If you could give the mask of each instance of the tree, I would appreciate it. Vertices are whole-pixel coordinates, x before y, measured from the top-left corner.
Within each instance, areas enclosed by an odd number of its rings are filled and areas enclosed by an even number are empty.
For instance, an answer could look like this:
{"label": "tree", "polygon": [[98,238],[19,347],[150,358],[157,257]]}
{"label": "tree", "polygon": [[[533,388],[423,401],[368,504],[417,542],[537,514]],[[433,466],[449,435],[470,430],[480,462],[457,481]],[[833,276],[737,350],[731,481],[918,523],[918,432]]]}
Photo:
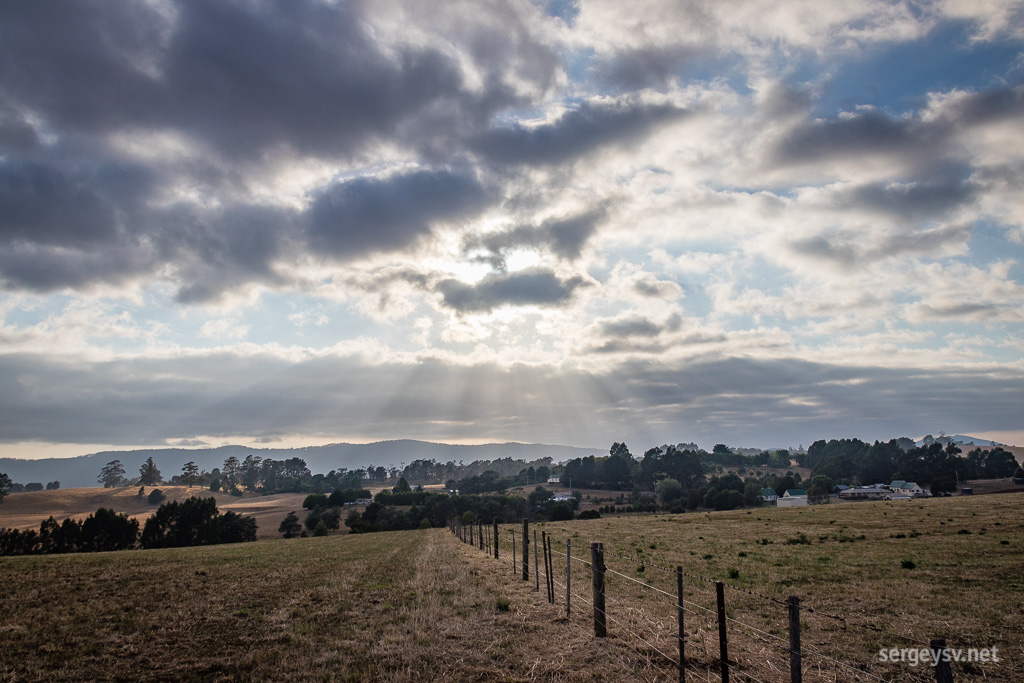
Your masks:
{"label": "tree", "polygon": [[300,523],[295,511],[291,511],[284,519],[279,526],[279,533],[282,533],[284,538],[292,538],[298,536],[302,530],[302,524]]}
{"label": "tree", "polygon": [[190,488],[199,481],[199,467],[194,462],[190,461],[183,466],[180,480]]}
{"label": "tree", "polygon": [[0,473],[0,502],[10,491],[12,486],[12,482],[9,476],[5,473]]}
{"label": "tree", "polygon": [[933,480],[930,486],[930,491],[933,496],[944,496],[957,491],[957,485],[954,479],[944,475]]}
{"label": "tree", "polygon": [[391,491],[395,493],[409,492],[411,491],[411,487],[403,475]]}
{"label": "tree", "polygon": [[225,484],[228,490],[232,489],[239,483],[240,465],[238,458],[234,456],[230,456],[225,461],[221,473],[221,477]]}
{"label": "tree", "polygon": [[162,479],[161,473],[155,464],[152,457],[148,457],[140,468],[140,483],[144,485],[153,485],[161,483]]}
{"label": "tree", "polygon": [[40,482],[32,482],[25,484],[25,492],[35,492],[44,490],[44,485]]}
{"label": "tree", "polygon": [[113,488],[122,485],[125,475],[125,470],[119,460],[113,460],[105,465],[102,469],[98,477],[98,481],[106,488]]}
{"label": "tree", "polygon": [[671,478],[667,478],[658,482],[656,489],[659,501],[664,505],[668,506],[683,496],[683,488],[679,481]]}
{"label": "tree", "polygon": [[60,482],[55,480],[55,481],[46,483],[46,490],[60,490]]}
{"label": "tree", "polygon": [[159,489],[153,489],[150,493],[148,497],[148,502],[153,505],[158,505],[164,501],[166,497]]}
{"label": "tree", "polygon": [[241,465],[239,471],[242,485],[249,491],[255,491],[260,482],[260,475],[262,459],[261,457],[250,454],[245,459]]}

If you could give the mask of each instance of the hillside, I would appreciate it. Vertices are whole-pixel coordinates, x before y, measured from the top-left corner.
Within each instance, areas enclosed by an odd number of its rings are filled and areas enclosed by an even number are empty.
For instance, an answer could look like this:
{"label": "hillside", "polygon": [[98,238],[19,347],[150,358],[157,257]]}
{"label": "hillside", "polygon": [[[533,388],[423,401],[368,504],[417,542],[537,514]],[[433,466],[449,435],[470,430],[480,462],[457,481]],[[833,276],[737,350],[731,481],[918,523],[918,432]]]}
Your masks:
{"label": "hillside", "polygon": [[[138,487],[109,489],[99,488],[77,488],[52,491],[30,492],[8,495],[0,504],[0,528],[37,528],[40,522],[52,515],[58,521],[71,517],[81,520],[102,506],[138,519],[143,523],[158,507],[148,503],[146,497],[138,497]],[[254,517],[258,525],[257,539],[279,538],[278,527],[288,512],[294,511],[302,517],[303,511],[301,506],[306,494],[294,493],[255,497],[237,497],[196,487],[162,486],[146,487],[146,493],[158,487],[169,500],[181,500],[191,496],[214,497],[221,512],[229,510]]]}
{"label": "hillside", "polygon": [[408,463],[418,459],[431,459],[438,462],[488,460],[503,458],[529,460],[550,457],[556,462],[592,454],[601,454],[603,449],[589,449],[557,445],[510,443],[474,445],[455,445],[409,440],[396,440],[364,444],[342,443],[294,449],[257,449],[240,446],[228,446],[206,449],[188,449],[176,448],[123,451],[107,451],[70,458],[53,458],[34,460],[0,457],[0,470],[19,483],[59,481],[64,488],[98,486],[97,476],[104,465],[113,460],[120,460],[129,477],[136,476],[142,463],[151,456],[166,479],[180,473],[184,464],[191,461],[207,471],[221,467],[227,458],[233,456],[242,461],[249,454],[280,460],[296,457],[303,458],[313,473],[324,473],[343,468],[352,469]]}

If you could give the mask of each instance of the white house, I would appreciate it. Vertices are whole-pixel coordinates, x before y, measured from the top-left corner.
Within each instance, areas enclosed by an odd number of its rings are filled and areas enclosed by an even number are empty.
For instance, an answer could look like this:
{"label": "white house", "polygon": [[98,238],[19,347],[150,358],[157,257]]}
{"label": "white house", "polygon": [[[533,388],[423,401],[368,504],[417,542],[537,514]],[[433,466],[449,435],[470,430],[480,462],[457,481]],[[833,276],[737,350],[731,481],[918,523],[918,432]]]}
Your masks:
{"label": "white house", "polygon": [[930,493],[914,482],[909,482],[901,480],[895,480],[888,486],[896,496],[923,497],[929,497]]}
{"label": "white house", "polygon": [[787,489],[781,498],[777,498],[776,505],[780,507],[807,506],[808,502],[807,492],[803,489]]}
{"label": "white house", "polygon": [[575,500],[572,492],[558,492],[554,494],[552,500],[555,502],[562,502]]}
{"label": "white house", "polygon": [[768,488],[762,488],[759,495],[760,499],[764,502],[769,503],[773,503],[778,500],[778,496],[775,490]]}
{"label": "white house", "polygon": [[560,476],[558,475],[553,475],[555,476],[551,476],[547,479],[547,483],[552,484],[556,484],[560,483]]}

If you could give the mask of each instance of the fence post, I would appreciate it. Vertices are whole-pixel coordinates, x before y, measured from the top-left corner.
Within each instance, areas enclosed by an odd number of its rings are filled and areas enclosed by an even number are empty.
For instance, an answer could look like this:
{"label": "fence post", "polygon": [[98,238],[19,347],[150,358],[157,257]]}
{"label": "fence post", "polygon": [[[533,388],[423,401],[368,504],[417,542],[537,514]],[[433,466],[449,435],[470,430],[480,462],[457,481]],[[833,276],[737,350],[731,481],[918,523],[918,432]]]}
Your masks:
{"label": "fence post", "polygon": [[545,582],[546,596],[549,602],[551,602],[551,594],[549,582],[550,574],[548,555],[548,538],[545,530],[542,534],[542,546],[544,554],[545,566]]}
{"label": "fence post", "polygon": [[791,683],[802,683],[802,669],[800,635],[800,615],[799,598],[796,596],[790,596],[787,602],[789,614],[790,669]]}
{"label": "fence post", "polygon": [[468,531],[469,545],[475,545],[474,540],[474,528],[472,522],[468,526]]}
{"label": "fence post", "polygon": [[937,683],[953,683],[953,678],[951,666],[947,653],[945,639],[935,639],[930,641],[930,648],[934,658],[935,664],[935,673]]}
{"label": "fence post", "polygon": [[591,543],[593,600],[594,610],[594,627],[595,637],[607,637],[605,606],[605,572],[603,543]]}
{"label": "fence post", "polygon": [[720,647],[721,677],[722,683],[728,683],[729,679],[729,672],[727,642],[726,627],[726,619],[724,595],[724,582],[716,582],[716,593],[718,624]]}
{"label": "fence post", "polygon": [[538,561],[538,557],[537,538],[536,529],[534,529],[533,534],[533,549],[534,563],[535,587],[535,591],[539,592],[539,580]]}
{"label": "fence post", "polygon": [[513,574],[515,574],[517,566],[516,553],[516,536],[515,529],[511,529],[512,539],[512,564]]}
{"label": "fence post", "polygon": [[677,589],[677,606],[679,665],[679,669],[678,676],[680,683],[683,683],[685,679],[685,658],[684,635],[684,608],[683,585],[683,574],[681,565],[676,567]]}
{"label": "fence post", "polygon": [[567,568],[566,579],[566,616],[569,617],[571,612],[571,600],[570,602],[571,594],[571,538],[566,541]]}
{"label": "fence post", "polygon": [[496,517],[493,522],[493,539],[494,559],[499,560],[499,530],[498,521]]}
{"label": "fence post", "polygon": [[482,521],[478,523],[479,541],[479,548],[484,551],[485,546],[484,533],[484,529]]}
{"label": "fence post", "polygon": [[522,552],[523,556],[522,565],[522,581],[529,581],[529,567],[528,563],[529,557],[529,526],[528,519],[524,518],[523,521],[523,543]]}
{"label": "fence post", "polygon": [[555,587],[553,569],[553,563],[552,542],[551,537],[548,537],[547,542],[547,551],[549,571],[548,577],[549,591],[549,600],[551,604],[555,604]]}

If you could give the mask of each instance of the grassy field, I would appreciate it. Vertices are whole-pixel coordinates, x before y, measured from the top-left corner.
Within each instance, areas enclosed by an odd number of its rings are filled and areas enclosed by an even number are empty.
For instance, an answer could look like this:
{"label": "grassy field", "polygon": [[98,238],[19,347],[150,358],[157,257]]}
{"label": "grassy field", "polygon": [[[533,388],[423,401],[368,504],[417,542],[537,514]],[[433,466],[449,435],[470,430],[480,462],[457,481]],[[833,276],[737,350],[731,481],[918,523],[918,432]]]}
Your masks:
{"label": "grassy field", "polygon": [[[51,515],[58,521],[71,517],[81,520],[102,506],[139,519],[141,524],[156,511],[158,506],[149,504],[145,496],[138,497],[138,487],[104,489],[93,487],[22,493],[7,495],[0,504],[0,528],[38,529],[40,523]],[[253,497],[237,497],[224,493],[214,493],[201,487],[161,486],[145,488],[147,494],[154,488],[159,488],[169,500],[182,500],[191,496],[214,497],[221,512],[228,510],[254,517],[258,525],[257,539],[279,538],[278,527],[289,511],[296,511],[302,520],[305,512],[301,506],[306,494],[292,493]]]}
{"label": "grassy field", "polygon": [[[801,618],[805,681],[934,680],[928,667],[879,662],[880,648],[923,648],[931,638],[945,637],[952,648],[997,647],[1000,663],[953,665],[956,680],[1017,681],[1024,661],[1024,497],[1010,494],[901,502],[847,503],[801,508],[621,517],[532,525],[554,538],[557,604],[551,606],[511,565],[512,524],[504,528],[500,561],[462,543],[443,530],[268,541],[230,546],[80,555],[0,558],[0,642],[4,642],[0,681],[71,680],[675,680],[675,577],[668,569],[684,567],[689,680],[718,680],[713,580],[725,580],[733,680],[788,681],[785,598],[798,595],[806,609]],[[608,639],[594,640],[591,626],[589,542],[606,544]],[[573,547],[572,613],[565,612],[565,541]]]}
{"label": "grassy field", "polygon": [[[669,667],[676,656],[674,567],[684,569],[688,649],[695,672],[717,680],[718,646],[714,580],[725,581],[730,650],[738,671],[758,680],[788,680],[787,609],[783,602],[792,594],[802,600],[802,640],[806,655],[803,680],[935,680],[930,668],[879,662],[881,648],[924,648],[932,638],[945,638],[953,648],[996,648],[1000,663],[952,664],[957,680],[1021,681],[1024,657],[1024,496],[1010,494],[892,502],[844,503],[798,508],[768,508],[717,513],[617,517],[532,526],[551,535],[556,552],[564,553],[566,540],[572,540],[573,582],[581,598],[572,602],[582,624],[590,612],[582,600],[589,599],[589,542],[602,541],[609,573],[607,583],[609,631],[660,667]],[[565,557],[556,553],[559,600],[564,603]],[[522,527],[510,524],[503,533],[503,549],[511,540],[511,531]]]}

